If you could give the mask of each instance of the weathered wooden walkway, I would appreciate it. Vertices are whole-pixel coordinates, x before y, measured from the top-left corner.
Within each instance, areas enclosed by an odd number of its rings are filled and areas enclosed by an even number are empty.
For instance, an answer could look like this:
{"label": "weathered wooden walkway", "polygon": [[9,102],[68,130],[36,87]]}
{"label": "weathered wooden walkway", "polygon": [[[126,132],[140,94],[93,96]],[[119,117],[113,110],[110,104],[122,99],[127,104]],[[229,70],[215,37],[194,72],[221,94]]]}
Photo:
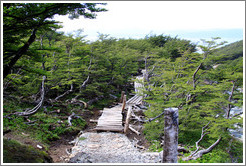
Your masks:
{"label": "weathered wooden walkway", "polygon": [[[128,101],[124,100],[123,103],[120,103],[116,106],[112,108],[104,108],[102,114],[99,118],[97,122],[97,126],[96,126],[95,130],[100,131],[111,131],[122,132],[124,131],[123,122],[123,118],[122,111],[129,106],[136,105],[138,105],[142,103],[142,96],[139,96],[137,93],[136,95],[129,99]],[[139,92],[139,88],[140,88],[144,86],[140,83],[135,82],[134,86],[135,88],[135,92]],[[140,80],[143,78],[141,77],[136,78]],[[123,100],[123,95],[125,99],[126,98],[126,94],[125,97],[123,94],[122,98]],[[127,117],[129,122],[129,118],[131,117]],[[128,122],[127,123],[128,125]]]}
{"label": "weathered wooden walkway", "polygon": [[123,132],[123,128],[124,130],[122,123],[123,118],[122,113],[122,104],[120,104],[112,108],[104,108],[103,111],[102,115],[99,118],[95,130],[102,131],[110,131]]}
{"label": "weathered wooden walkway", "polygon": [[[104,108],[102,114],[99,118],[97,122],[97,126],[96,126],[95,130],[100,131],[108,131],[123,132],[124,129],[123,124],[122,108],[122,106],[124,104],[120,103],[118,105],[112,108]],[[142,96],[135,95],[127,101],[126,102],[126,107],[132,105],[141,104],[142,100]]]}

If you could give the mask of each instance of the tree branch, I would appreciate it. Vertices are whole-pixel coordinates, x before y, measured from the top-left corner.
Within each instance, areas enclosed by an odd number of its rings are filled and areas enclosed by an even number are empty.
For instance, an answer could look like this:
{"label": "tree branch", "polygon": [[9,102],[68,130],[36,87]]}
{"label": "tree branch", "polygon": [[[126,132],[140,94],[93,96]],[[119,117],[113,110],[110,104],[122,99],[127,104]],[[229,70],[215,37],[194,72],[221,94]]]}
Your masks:
{"label": "tree branch", "polygon": [[3,79],[7,76],[12,68],[21,56],[26,53],[30,46],[35,40],[36,36],[37,28],[35,28],[32,33],[27,42],[20,48],[19,49],[16,53],[15,55],[10,61],[8,65],[4,67]]}
{"label": "tree branch", "polygon": [[14,115],[23,116],[27,116],[35,114],[39,109],[42,105],[44,100],[45,91],[44,86],[44,82],[46,78],[46,76],[43,76],[42,86],[41,91],[41,99],[40,101],[33,109],[24,111],[25,112],[18,112],[14,113]]}
{"label": "tree branch", "polygon": [[[234,92],[235,86],[236,81],[233,81],[233,85],[231,90],[231,94],[229,96],[228,101],[231,102],[232,98]],[[230,117],[231,105],[232,104],[228,104],[227,111],[227,119],[231,118]]]}
{"label": "tree branch", "polygon": [[193,75],[193,87],[195,91],[196,85],[195,84],[197,80],[196,79],[196,75],[200,68],[201,68],[202,64],[201,62],[200,64],[197,68]]}
{"label": "tree branch", "polygon": [[55,98],[55,102],[56,101],[60,98],[68,94],[73,91],[73,84],[71,84],[70,87],[71,87],[70,90],[67,91],[61,95]]}
{"label": "tree branch", "polygon": [[182,159],[183,161],[194,160],[198,159],[199,158],[204,154],[208,153],[220,142],[221,138],[220,136],[220,138],[216,140],[216,142],[206,149],[198,151],[200,147],[199,146],[200,141],[202,140],[205,135],[209,133],[208,132],[206,133],[204,132],[206,131],[208,126],[210,123],[209,121],[208,124],[203,127],[202,130],[201,137],[196,143],[196,147],[197,149],[193,152],[192,153],[192,154],[187,157]]}

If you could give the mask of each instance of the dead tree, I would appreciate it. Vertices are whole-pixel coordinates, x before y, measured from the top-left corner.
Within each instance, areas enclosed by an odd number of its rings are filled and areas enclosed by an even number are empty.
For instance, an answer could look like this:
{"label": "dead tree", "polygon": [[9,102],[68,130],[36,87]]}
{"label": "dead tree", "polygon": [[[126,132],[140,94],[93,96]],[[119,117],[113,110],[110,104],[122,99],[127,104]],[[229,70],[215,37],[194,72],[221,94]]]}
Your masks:
{"label": "dead tree", "polygon": [[165,163],[177,163],[178,149],[178,109],[176,108],[167,108],[169,109],[165,109],[164,120],[165,127],[164,128],[164,140],[163,151],[163,155],[162,162]]}

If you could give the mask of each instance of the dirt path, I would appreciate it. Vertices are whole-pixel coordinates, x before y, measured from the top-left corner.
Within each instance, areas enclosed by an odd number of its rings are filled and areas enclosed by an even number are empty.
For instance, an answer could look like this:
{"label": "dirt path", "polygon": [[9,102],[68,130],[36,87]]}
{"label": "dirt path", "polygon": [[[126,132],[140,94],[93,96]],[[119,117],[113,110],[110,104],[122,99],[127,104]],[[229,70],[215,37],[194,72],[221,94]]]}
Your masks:
{"label": "dirt path", "polygon": [[134,143],[129,140],[125,135],[120,133],[106,132],[97,133],[91,132],[87,132],[80,135],[77,139],[75,145],[72,149],[69,162],[74,163],[157,163],[161,161],[159,153],[151,152],[147,152],[141,151],[135,147],[134,148]]}

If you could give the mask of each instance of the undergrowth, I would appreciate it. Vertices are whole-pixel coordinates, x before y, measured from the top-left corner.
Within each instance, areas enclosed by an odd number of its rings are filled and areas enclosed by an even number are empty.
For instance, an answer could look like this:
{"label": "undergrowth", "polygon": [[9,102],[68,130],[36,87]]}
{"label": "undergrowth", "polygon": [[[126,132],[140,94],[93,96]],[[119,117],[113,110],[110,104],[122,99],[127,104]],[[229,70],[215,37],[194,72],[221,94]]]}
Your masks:
{"label": "undergrowth", "polygon": [[[81,118],[72,120],[72,126],[69,126],[67,119],[67,116],[63,113],[59,113],[59,115],[55,114],[48,114],[44,113],[43,109],[40,109],[37,113],[28,117],[25,117],[13,115],[8,118],[3,118],[3,131],[8,130],[20,132],[24,132],[28,134],[33,138],[43,143],[48,144],[52,141],[59,139],[62,134],[72,133],[81,131],[86,125],[86,121]],[[14,110],[19,110],[25,108],[31,108],[30,104],[25,106],[16,104],[13,102],[6,102],[5,101],[3,109],[4,108],[3,114],[4,116],[14,112]],[[48,107],[47,112],[51,111]],[[31,123],[27,124],[28,121],[34,123]]]}

